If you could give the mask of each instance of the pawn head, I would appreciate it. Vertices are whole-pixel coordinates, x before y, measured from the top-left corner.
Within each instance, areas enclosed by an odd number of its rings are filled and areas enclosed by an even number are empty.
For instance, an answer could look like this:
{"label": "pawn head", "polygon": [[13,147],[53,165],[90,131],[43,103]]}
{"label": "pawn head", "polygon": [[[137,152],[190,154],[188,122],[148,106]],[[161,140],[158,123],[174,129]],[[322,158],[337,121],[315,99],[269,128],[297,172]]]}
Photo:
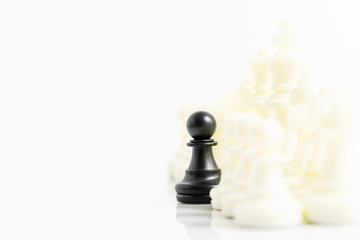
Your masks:
{"label": "pawn head", "polygon": [[215,132],[216,128],[216,123],[215,119],[210,113],[203,111],[197,111],[190,115],[190,116],[187,121],[187,130],[191,137],[192,137],[196,140],[201,140],[210,139]]}

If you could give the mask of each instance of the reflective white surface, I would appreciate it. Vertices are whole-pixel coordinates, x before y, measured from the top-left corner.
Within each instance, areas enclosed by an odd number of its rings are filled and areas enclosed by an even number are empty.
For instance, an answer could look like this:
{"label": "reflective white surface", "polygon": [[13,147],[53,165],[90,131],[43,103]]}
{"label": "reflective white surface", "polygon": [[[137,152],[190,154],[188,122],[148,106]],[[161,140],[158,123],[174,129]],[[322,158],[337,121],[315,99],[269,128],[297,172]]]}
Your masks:
{"label": "reflective white surface", "polygon": [[199,240],[206,239],[286,239],[340,239],[346,235],[346,239],[358,239],[360,232],[360,226],[327,226],[305,225],[289,228],[269,229],[247,228],[243,228],[236,225],[234,223],[231,219],[226,218],[218,211],[213,210],[208,206],[203,205],[199,206],[178,204],[177,209],[176,220],[185,227],[187,231],[186,233],[189,239]]}
{"label": "reflective white surface", "polygon": [[[218,211],[212,210],[210,205],[190,205],[177,203],[173,189],[173,184],[168,181],[168,174],[165,168],[157,173],[144,169],[136,171],[123,171],[118,175],[118,179],[111,177],[109,182],[105,175],[97,179],[96,172],[102,171],[98,168],[86,169],[87,173],[91,172],[98,181],[98,185],[92,186],[82,182],[73,175],[68,175],[69,180],[73,184],[60,183],[56,185],[52,178],[45,179],[50,183],[42,183],[42,178],[38,179],[38,185],[31,186],[35,179],[29,179],[29,184],[26,189],[20,189],[8,190],[2,199],[1,212],[1,239],[189,239],[194,240],[237,239],[257,240],[266,239],[290,239],[294,240],[345,239],[358,240],[360,236],[360,225],[305,225],[289,228],[269,229],[243,228],[235,225],[231,219],[226,218]],[[3,182],[2,186],[15,183]],[[135,164],[131,164],[126,167],[135,168]],[[82,189],[74,185],[82,183]],[[14,177],[7,179],[17,181]],[[49,188],[43,189],[47,184]]]}

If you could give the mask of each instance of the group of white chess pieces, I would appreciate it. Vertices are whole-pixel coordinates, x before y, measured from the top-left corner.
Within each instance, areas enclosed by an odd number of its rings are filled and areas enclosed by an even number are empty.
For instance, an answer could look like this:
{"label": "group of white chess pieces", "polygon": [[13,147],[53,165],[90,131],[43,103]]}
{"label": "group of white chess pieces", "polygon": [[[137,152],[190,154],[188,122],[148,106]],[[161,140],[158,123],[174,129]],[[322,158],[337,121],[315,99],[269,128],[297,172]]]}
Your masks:
{"label": "group of white chess pieces", "polygon": [[[218,128],[214,137],[220,144],[213,149],[216,159],[222,170],[221,183],[210,191],[212,208],[221,211],[227,217],[233,218],[236,223],[242,226],[269,227],[295,225],[303,222],[316,223],[360,223],[360,191],[359,144],[359,122],[358,97],[338,89],[320,88],[316,80],[304,68],[304,64],[296,49],[297,39],[292,26],[289,22],[283,20],[273,43],[278,46],[274,54],[270,54],[266,48],[262,49],[254,59],[250,60],[251,76],[243,82],[239,89],[219,99],[216,107],[204,109],[214,114],[218,123]],[[192,149],[184,147],[189,138],[184,128],[183,142],[174,161],[170,163],[171,176],[176,181],[180,181],[189,162]],[[180,111],[181,119],[185,127],[186,119],[196,107],[184,106]]]}

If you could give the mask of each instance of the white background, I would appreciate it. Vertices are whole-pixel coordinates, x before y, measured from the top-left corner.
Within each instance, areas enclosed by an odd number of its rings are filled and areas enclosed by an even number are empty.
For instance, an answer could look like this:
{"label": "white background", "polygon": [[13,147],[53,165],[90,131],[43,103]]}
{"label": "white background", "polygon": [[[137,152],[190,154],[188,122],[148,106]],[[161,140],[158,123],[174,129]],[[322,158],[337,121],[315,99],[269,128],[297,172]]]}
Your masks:
{"label": "white background", "polygon": [[1,0],[0,5],[0,239],[186,239],[269,239],[273,238],[296,239],[338,239],[344,235],[351,239],[360,239],[359,226],[329,227],[310,226],[278,231],[265,231],[222,227],[232,222],[222,222],[206,207],[187,209],[175,202],[167,166],[174,156],[180,141],[180,133],[177,109],[184,102],[211,103],[222,90],[237,87],[248,72],[247,60],[265,43],[270,42],[282,18],[287,17],[294,21],[303,39],[302,52],[309,57],[309,66],[321,82],[359,91],[360,71],[360,33],[359,28],[360,16],[357,1],[307,1],[303,0],[295,1],[195,1],[77,1]]}

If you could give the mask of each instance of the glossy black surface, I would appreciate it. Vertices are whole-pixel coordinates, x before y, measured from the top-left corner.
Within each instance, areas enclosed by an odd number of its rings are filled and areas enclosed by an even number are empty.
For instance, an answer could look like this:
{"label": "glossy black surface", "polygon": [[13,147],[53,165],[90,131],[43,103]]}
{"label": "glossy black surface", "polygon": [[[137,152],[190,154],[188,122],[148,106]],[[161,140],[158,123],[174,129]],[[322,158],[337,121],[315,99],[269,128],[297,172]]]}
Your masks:
{"label": "glossy black surface", "polygon": [[190,116],[187,121],[187,130],[191,137],[195,139],[196,140],[203,140],[210,139],[215,132],[216,128],[216,123],[215,119],[210,113],[203,111],[197,111],[190,115]]}
{"label": "glossy black surface", "polygon": [[187,129],[189,133],[194,139],[190,141],[187,145],[193,148],[191,160],[187,170],[186,170],[184,178],[174,187],[177,193],[176,197],[179,202],[193,204],[209,204],[211,200],[209,194],[210,190],[220,182],[221,172],[216,163],[213,154],[212,147],[218,143],[211,139],[212,135],[215,133],[216,127],[216,122],[214,117],[209,112],[199,111],[192,114],[187,121]]}

